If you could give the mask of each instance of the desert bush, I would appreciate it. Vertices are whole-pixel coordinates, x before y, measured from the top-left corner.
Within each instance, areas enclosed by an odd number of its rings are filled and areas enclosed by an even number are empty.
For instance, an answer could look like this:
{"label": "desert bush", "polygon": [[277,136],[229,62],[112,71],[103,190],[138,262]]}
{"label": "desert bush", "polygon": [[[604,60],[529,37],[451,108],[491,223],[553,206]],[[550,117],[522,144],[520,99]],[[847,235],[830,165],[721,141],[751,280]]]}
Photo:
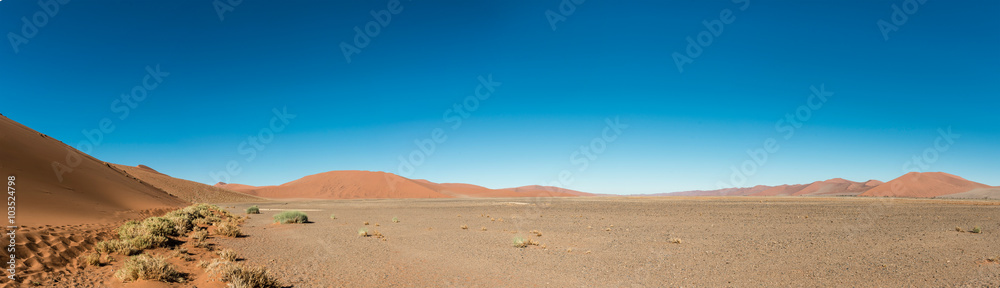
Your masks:
{"label": "desert bush", "polygon": [[977,226],[973,228],[970,232],[978,234],[982,232],[980,228],[980,227]]}
{"label": "desert bush", "polygon": [[258,206],[256,205],[252,205],[254,206],[251,206],[245,210],[246,214],[260,214],[260,211]]}
{"label": "desert bush", "polygon": [[117,232],[120,239],[129,239],[137,237],[141,235],[145,234],[142,227],[141,223],[138,221],[132,220],[127,222],[121,226],[117,228]]}
{"label": "desert bush", "polygon": [[242,235],[241,230],[237,224],[231,221],[227,221],[219,224],[215,231],[216,234],[225,236],[230,237],[237,237]]}
{"label": "desert bush", "polygon": [[536,230],[531,230],[529,233],[535,234],[537,237],[541,237],[542,235],[542,233],[540,231]]}
{"label": "desert bush", "polygon": [[266,269],[258,266],[250,267],[239,265],[235,265],[235,268],[228,270],[224,275],[224,279],[228,279],[232,287],[237,288],[276,288],[281,286],[277,279],[269,275]]}
{"label": "desert bush", "polygon": [[671,243],[678,244],[682,244],[682,240],[679,238],[672,238],[668,241]]}
{"label": "desert bush", "polygon": [[309,220],[306,214],[299,211],[284,211],[273,216],[275,222],[284,224],[287,223],[305,223]]}
{"label": "desert bush", "polygon": [[163,217],[151,217],[142,221],[142,227],[146,234],[156,236],[177,236],[179,235],[175,226],[174,222],[167,218]]}
{"label": "desert bush", "polygon": [[360,228],[362,229],[358,229],[358,236],[362,237],[366,237],[370,236],[367,228]]}
{"label": "desert bush", "polygon": [[335,215],[336,214],[332,214],[331,213],[330,218],[335,220],[336,219],[337,219]]}
{"label": "desert bush", "polygon": [[964,230],[960,227],[956,226],[955,229],[956,232],[964,232]]}
{"label": "desert bush", "polygon": [[393,223],[398,223],[400,222],[398,218],[397,217],[393,217],[392,220]]}
{"label": "desert bush", "polygon": [[168,282],[178,282],[183,281],[182,275],[170,264],[166,262],[164,258],[160,257],[152,257],[145,254],[129,257],[119,270],[115,274],[116,277],[125,282],[139,280],[150,280]]}
{"label": "desert bush", "polygon": [[130,241],[124,240],[116,239],[114,240],[110,240],[98,242],[95,247],[98,252],[105,253],[118,253],[127,256],[136,255],[140,250],[134,246]]}
{"label": "desert bush", "polygon": [[237,254],[233,251],[230,249],[227,249],[219,251],[217,253],[223,260],[230,261],[236,261],[237,259]]}
{"label": "desert bush", "polygon": [[464,230],[467,230],[468,228],[468,226],[466,225],[461,225],[460,228]]}
{"label": "desert bush", "polygon": [[139,250],[142,250],[160,247],[165,247],[169,240],[167,237],[156,235],[140,235],[140,236],[126,240],[133,247]]}

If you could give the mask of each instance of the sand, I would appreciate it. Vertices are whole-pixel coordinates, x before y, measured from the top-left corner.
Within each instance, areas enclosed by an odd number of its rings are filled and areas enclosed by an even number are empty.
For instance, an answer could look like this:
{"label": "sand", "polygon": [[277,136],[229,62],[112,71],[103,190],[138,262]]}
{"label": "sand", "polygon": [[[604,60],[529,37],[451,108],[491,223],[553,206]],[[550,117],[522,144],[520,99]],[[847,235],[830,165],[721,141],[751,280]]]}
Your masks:
{"label": "sand", "polygon": [[[244,227],[247,238],[221,240],[222,245],[233,248],[251,263],[265,265],[294,287],[733,287],[979,287],[1000,285],[1000,265],[985,260],[1000,255],[1000,202],[877,198],[765,197],[648,197],[640,198],[568,197],[560,198],[474,199],[317,200],[260,205],[269,209],[310,209],[311,224],[279,225],[270,223],[273,210],[252,218]],[[542,245],[516,249],[511,242],[516,237],[530,237]],[[379,231],[387,240],[356,236],[359,228]],[[954,231],[955,226],[970,228],[976,224],[984,228],[982,234]],[[681,244],[670,243],[672,238],[681,238]],[[539,230],[543,236],[532,234],[530,230]]]}
{"label": "sand", "polygon": [[144,165],[132,166],[113,164],[114,167],[133,177],[137,178],[150,185],[190,203],[209,203],[232,202],[259,202],[268,201],[265,199],[232,191],[222,188],[186,180],[171,177]]}

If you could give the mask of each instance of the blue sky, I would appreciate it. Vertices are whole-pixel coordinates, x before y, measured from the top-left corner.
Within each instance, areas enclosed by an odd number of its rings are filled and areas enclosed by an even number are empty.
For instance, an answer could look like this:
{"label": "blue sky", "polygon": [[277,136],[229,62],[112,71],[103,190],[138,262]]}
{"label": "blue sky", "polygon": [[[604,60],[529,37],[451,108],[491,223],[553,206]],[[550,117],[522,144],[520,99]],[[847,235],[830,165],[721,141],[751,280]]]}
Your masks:
{"label": "blue sky", "polygon": [[[390,12],[391,1],[245,1],[223,5],[223,18],[211,1],[74,1],[43,9],[36,1],[0,1],[0,29],[9,41],[0,50],[0,114],[76,147],[88,142],[91,155],[112,163],[147,165],[173,176],[205,183],[221,180],[229,162],[239,166],[239,173],[228,173],[228,182],[262,185],[279,184],[307,175],[333,170],[385,171],[438,182],[465,182],[496,188],[549,183],[581,191],[618,194],[653,193],[762,184],[805,183],[837,177],[858,181],[877,179],[887,181],[912,170],[948,172],[991,185],[1000,185],[1000,115],[997,111],[1000,79],[1000,2],[992,1],[661,1],[586,1],[569,8],[566,1],[403,1]],[[347,61],[341,43],[357,46],[355,27],[363,30],[370,21],[379,31]],[[787,140],[786,113],[809,113]],[[757,163],[746,151],[760,151],[771,138],[779,148]],[[494,90],[483,100],[474,97],[481,78],[493,78]],[[809,107],[812,86],[831,94],[816,110]],[[99,130],[103,118],[115,127],[96,142],[83,131]],[[456,129],[454,105],[476,104]],[[413,142],[431,139],[435,132],[441,139],[429,155]],[[421,153],[420,164],[401,171],[400,160]],[[703,34],[701,53],[688,54],[689,38],[696,39]],[[122,112],[134,89],[147,97]],[[262,135],[272,141],[255,147],[248,138]],[[878,24],[881,19],[895,26],[885,37]],[[21,20],[38,16],[35,34]],[[274,123],[275,109],[295,115]],[[674,53],[692,59],[678,70]],[[603,132],[617,118],[621,134]],[[950,139],[936,140],[951,126]],[[907,165],[915,155],[925,164]]]}

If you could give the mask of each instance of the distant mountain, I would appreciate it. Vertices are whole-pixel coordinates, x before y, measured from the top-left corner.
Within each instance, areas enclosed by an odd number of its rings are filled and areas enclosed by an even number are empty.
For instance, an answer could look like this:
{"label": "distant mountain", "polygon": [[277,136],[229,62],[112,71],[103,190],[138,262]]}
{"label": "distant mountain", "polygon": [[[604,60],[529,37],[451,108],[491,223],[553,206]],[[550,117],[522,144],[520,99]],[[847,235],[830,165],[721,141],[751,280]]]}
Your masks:
{"label": "distant mountain", "polygon": [[278,186],[253,186],[238,184],[219,183],[214,186],[255,196],[270,198],[342,199],[410,198],[495,197],[558,197],[591,196],[592,194],[549,186],[527,186],[503,189],[492,189],[476,185],[460,183],[436,183],[421,179],[410,179],[386,172],[361,171],[331,171],[307,176]]}
{"label": "distant mountain", "polygon": [[957,176],[941,172],[911,172],[886,183],[876,180],[871,180],[864,182],[855,182],[840,178],[836,178],[807,184],[800,184],[769,186],[761,185],[745,188],[730,188],[714,190],[705,190],[687,191],[635,196],[877,196],[930,198],[934,197],[947,198],[962,198],[979,199],[983,198],[1000,199],[1000,187],[995,187],[966,180]]}

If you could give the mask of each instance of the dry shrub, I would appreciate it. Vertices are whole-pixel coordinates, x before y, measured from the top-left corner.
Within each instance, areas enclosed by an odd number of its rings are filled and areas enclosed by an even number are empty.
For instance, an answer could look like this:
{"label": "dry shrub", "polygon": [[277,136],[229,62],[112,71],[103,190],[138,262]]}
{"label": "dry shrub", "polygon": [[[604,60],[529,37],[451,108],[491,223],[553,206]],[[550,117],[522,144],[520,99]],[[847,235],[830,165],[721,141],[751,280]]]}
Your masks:
{"label": "dry shrub", "polygon": [[361,228],[363,229],[358,229],[358,236],[361,237],[366,237],[370,236],[367,229],[365,228]]}
{"label": "dry shrub", "polygon": [[536,230],[531,230],[529,233],[535,234],[537,237],[541,237],[542,235],[542,233],[540,231]]}
{"label": "dry shrub", "polygon": [[464,230],[467,230],[468,228],[468,226],[466,225],[462,225],[460,228]]}
{"label": "dry shrub", "polygon": [[183,276],[170,264],[166,262],[164,258],[160,257],[151,257],[145,254],[129,257],[119,270],[114,275],[122,281],[149,280],[168,282],[178,282],[183,281]]}
{"label": "dry shrub", "polygon": [[98,253],[89,253],[91,254],[87,254],[81,255],[80,259],[80,263],[83,265],[95,266],[99,266],[102,264],[100,260],[102,254]]}
{"label": "dry shrub", "polygon": [[206,240],[208,235],[207,231],[203,230],[199,230],[190,234],[189,237],[197,241],[202,241]]}
{"label": "dry shrub", "polygon": [[221,235],[229,237],[238,237],[242,235],[241,229],[239,228],[238,224],[232,221],[226,221],[219,224],[215,231],[216,235]]}
{"label": "dry shrub", "polygon": [[281,286],[277,279],[270,275],[265,268],[257,266],[245,266],[223,261],[216,261],[208,265],[209,274],[219,275],[221,281],[229,282],[229,286],[235,288],[276,288]]}
{"label": "dry shrub", "polygon": [[521,237],[515,237],[513,246],[519,248],[523,248],[534,245],[539,245],[538,243],[533,240],[529,238],[526,239]]}
{"label": "dry shrub", "polygon": [[672,238],[668,241],[671,243],[678,244],[682,244],[682,240],[679,238]]}
{"label": "dry shrub", "polygon": [[217,253],[223,260],[230,261],[236,261],[237,259],[237,254],[233,251],[230,249],[227,249],[219,251]]}

